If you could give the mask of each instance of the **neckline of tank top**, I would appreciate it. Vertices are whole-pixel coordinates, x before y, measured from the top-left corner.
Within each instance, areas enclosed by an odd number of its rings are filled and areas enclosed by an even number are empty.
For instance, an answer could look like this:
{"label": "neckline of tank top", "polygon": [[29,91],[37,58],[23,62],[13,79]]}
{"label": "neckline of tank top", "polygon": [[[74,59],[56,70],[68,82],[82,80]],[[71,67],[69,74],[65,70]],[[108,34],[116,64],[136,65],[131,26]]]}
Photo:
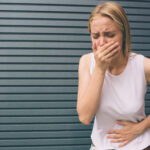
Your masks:
{"label": "neckline of tank top", "polygon": [[116,78],[121,77],[124,73],[125,75],[125,73],[127,70],[129,66],[129,64],[131,60],[134,56],[137,56],[137,54],[136,54],[132,52],[133,53],[130,53],[127,63],[124,70],[120,73],[121,74],[115,75],[111,74],[108,70],[106,70],[106,74],[112,77]]}

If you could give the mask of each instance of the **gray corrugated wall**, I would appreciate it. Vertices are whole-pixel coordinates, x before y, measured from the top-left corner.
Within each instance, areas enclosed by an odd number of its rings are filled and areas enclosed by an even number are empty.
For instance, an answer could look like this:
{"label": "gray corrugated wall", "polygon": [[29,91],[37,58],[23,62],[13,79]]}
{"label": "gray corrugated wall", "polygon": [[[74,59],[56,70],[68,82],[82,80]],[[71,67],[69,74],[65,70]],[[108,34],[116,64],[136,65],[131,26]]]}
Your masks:
{"label": "gray corrugated wall", "polygon": [[[101,1],[95,0],[12,0],[0,0],[0,150],[88,150],[90,143],[90,135],[92,125],[86,126],[82,125],[78,120],[76,109],[76,104],[78,77],[77,69],[80,56],[91,51],[91,45],[89,35],[87,29],[87,23],[89,15],[94,6]],[[141,53],[150,58],[150,0],[142,0],[137,2],[136,1],[118,1],[125,9],[131,24],[132,42],[132,49],[137,52]],[[146,113],[150,115],[150,89],[149,87],[146,97]]]}

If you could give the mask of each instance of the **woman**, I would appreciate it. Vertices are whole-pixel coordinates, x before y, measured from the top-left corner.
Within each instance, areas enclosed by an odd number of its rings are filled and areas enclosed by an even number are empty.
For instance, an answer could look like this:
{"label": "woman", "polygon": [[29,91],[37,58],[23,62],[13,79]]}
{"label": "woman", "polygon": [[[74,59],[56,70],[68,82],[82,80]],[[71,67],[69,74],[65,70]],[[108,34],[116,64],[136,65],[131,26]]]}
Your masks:
{"label": "woman", "polygon": [[93,129],[91,137],[93,142],[91,149],[96,150],[116,149],[123,150],[137,150],[150,149],[150,116],[146,117],[144,106],[144,98],[146,91],[147,83],[150,83],[150,59],[138,54],[133,53],[130,48],[130,31],[128,21],[124,11],[122,7],[116,3],[112,2],[106,2],[106,3],[99,5],[93,10],[89,19],[89,23],[88,25],[91,36],[93,53],[86,54],[81,57],[79,65],[79,82],[78,93],[77,110],[80,121],[84,124],[89,124],[95,115],[95,117]]}

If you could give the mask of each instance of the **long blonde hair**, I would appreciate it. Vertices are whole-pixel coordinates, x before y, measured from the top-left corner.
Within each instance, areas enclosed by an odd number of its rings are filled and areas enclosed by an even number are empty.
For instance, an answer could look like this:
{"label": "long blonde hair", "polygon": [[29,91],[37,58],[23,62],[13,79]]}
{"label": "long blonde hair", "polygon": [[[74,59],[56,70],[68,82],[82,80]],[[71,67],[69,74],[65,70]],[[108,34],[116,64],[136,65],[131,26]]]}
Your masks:
{"label": "long blonde hair", "polygon": [[130,28],[129,23],[127,17],[123,8],[118,4],[114,2],[106,2],[104,3],[99,5],[95,7],[91,13],[90,18],[89,16],[88,26],[88,30],[91,34],[91,23],[94,17],[98,15],[100,15],[108,17],[112,19],[116,24],[122,32],[123,34],[123,52],[124,56],[128,56],[131,51],[131,45]]}

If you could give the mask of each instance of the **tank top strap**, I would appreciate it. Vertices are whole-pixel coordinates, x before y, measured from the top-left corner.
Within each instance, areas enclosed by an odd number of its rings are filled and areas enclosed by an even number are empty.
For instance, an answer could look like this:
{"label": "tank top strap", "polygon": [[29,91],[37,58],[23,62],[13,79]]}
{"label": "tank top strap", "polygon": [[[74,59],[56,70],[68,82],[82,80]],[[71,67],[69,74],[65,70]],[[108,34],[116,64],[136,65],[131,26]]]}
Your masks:
{"label": "tank top strap", "polygon": [[92,51],[91,56],[91,63],[90,70],[90,74],[91,76],[95,65],[94,53]]}

